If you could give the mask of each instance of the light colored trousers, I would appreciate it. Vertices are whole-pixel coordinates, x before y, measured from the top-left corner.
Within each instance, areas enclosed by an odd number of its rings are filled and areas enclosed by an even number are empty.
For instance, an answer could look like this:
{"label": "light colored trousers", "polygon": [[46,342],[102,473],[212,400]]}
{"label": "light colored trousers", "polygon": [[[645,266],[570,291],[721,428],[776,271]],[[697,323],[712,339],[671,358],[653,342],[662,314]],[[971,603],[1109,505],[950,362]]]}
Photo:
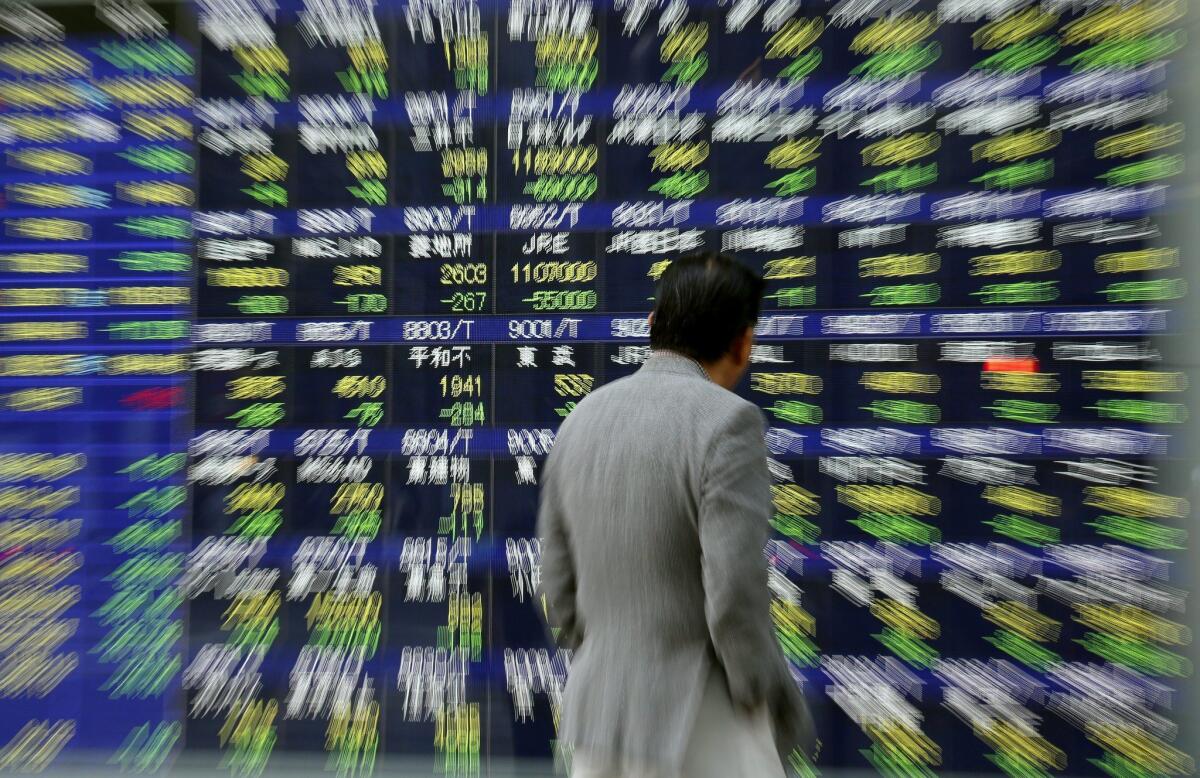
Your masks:
{"label": "light colored trousers", "polygon": [[570,778],[784,778],[785,774],[776,749],[772,728],[765,710],[752,716],[735,709],[719,673],[713,672],[709,677],[688,744],[681,772],[677,775],[650,770],[624,772],[614,769],[603,762],[577,750],[574,757]]}

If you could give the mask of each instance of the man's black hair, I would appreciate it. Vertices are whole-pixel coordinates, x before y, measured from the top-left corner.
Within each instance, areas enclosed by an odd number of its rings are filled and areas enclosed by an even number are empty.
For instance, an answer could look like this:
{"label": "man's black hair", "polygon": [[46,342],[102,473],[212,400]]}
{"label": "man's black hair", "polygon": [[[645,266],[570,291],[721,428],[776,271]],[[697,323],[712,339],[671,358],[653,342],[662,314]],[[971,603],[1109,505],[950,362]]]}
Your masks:
{"label": "man's black hair", "polygon": [[729,351],[736,337],[748,327],[753,326],[758,318],[765,282],[757,273],[726,255],[714,252],[701,252],[672,261],[658,282],[655,312],[650,333],[651,348],[678,352],[702,362],[715,362]]}

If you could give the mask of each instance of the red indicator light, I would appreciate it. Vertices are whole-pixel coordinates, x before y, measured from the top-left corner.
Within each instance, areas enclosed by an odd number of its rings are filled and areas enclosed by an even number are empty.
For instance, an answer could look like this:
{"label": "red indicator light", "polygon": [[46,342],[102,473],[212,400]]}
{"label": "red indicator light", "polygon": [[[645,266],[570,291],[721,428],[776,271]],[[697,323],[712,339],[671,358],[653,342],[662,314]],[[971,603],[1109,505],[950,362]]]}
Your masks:
{"label": "red indicator light", "polygon": [[1038,372],[1038,360],[1035,358],[993,358],[985,361],[983,370],[986,372],[1007,372],[1034,373]]}
{"label": "red indicator light", "polygon": [[122,398],[119,402],[127,407],[139,410],[160,410],[180,405],[184,398],[182,387],[154,387],[135,392]]}

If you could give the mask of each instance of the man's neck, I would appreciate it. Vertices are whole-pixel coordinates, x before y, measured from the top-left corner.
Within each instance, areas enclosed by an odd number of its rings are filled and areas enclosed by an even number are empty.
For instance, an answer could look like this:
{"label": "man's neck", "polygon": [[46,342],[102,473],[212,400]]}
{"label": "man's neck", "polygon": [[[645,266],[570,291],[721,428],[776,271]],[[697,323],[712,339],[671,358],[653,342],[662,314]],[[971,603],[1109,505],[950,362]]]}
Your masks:
{"label": "man's neck", "polygon": [[722,387],[732,391],[740,380],[741,372],[727,356],[711,361],[700,360],[678,351],[667,349],[662,349],[662,353],[668,353],[680,358],[688,360],[697,365],[710,381]]}
{"label": "man's neck", "polygon": [[724,356],[717,360],[708,362],[697,361],[709,377],[711,381],[728,390],[732,391],[740,381],[742,371],[736,366],[728,356]]}

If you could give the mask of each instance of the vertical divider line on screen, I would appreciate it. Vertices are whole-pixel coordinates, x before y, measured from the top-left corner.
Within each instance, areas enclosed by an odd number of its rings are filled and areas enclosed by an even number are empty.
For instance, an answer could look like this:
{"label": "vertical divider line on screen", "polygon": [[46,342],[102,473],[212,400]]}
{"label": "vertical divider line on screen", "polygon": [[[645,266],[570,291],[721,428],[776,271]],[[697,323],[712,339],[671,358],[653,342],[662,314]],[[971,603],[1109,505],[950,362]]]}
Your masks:
{"label": "vertical divider line on screen", "polygon": [[[196,348],[191,335],[192,326],[200,319],[199,299],[201,282],[198,245],[193,233],[190,248],[190,281],[188,285],[190,297],[188,341],[187,348],[189,370],[186,383],[187,413],[182,422],[184,439],[183,452],[187,457],[191,440],[195,433],[198,414],[196,372],[190,369]],[[195,50],[194,97],[203,93],[204,69],[199,65],[202,42],[195,14],[183,12],[189,5],[180,4],[174,20],[176,38],[186,41]],[[187,508],[181,519],[180,541],[185,561],[190,555],[194,542],[195,494],[192,479],[186,477]],[[182,687],[182,672],[176,716],[182,722],[176,755],[182,753],[187,747],[189,731],[187,693]],[[201,156],[198,144],[193,143],[189,149],[194,161],[190,182],[194,195],[192,214],[199,210],[201,171]],[[191,629],[191,605],[181,598],[179,603],[182,631],[181,650],[185,663],[189,657]]]}
{"label": "vertical divider line on screen", "polygon": [[[384,453],[385,514],[379,530],[382,538],[382,548],[387,549],[390,538],[394,537],[392,524],[395,514],[390,508],[394,503],[393,472],[394,452],[390,445]],[[395,695],[390,695],[389,677],[381,666],[380,679],[380,719],[379,723],[380,745],[376,759],[381,773],[385,771],[388,751],[386,739],[388,715],[388,700]],[[390,601],[382,607],[381,657],[388,656],[389,641]],[[393,591],[391,581],[393,566],[388,558],[382,555],[379,561],[382,580],[381,591],[390,595]],[[395,375],[394,356],[397,345],[382,346],[385,350],[384,362],[385,374],[389,379],[389,387],[395,385]],[[389,389],[385,417],[390,423],[395,397]],[[393,293],[395,288],[395,264],[393,243],[392,267],[393,271]],[[397,668],[396,690],[399,688],[399,669]]]}
{"label": "vertical divider line on screen", "polygon": [[[490,197],[498,212],[499,190],[498,161],[500,157],[499,128],[499,99],[497,95],[501,80],[499,76],[501,29],[500,23],[501,13],[497,6],[493,20],[493,45],[489,47],[489,57],[495,60],[489,64],[489,76],[493,81],[493,86],[484,100],[493,102],[491,109],[483,114],[492,117],[492,142],[490,171],[492,179]],[[486,641],[481,652],[486,668],[489,664],[493,645],[495,572],[492,568],[495,545],[495,477],[497,448],[489,452],[489,481],[487,519],[488,525]],[[492,690],[493,684],[489,678],[485,684],[485,698],[482,740],[481,769],[486,778],[492,777],[492,723],[493,717]],[[498,276],[500,265],[498,242],[499,217],[497,223],[490,226],[492,250],[491,267],[492,288],[491,297],[493,314],[500,313],[498,303]],[[497,364],[497,348],[494,342],[490,345],[491,361],[489,415],[491,429],[498,430],[496,392]]]}
{"label": "vertical divider line on screen", "polygon": [[[481,654],[485,664],[485,669],[489,665],[493,642],[494,613],[493,600],[496,577],[492,568],[492,555],[495,548],[495,476],[497,452],[494,450],[489,453],[489,483],[487,520],[488,524],[487,589],[487,639]],[[483,740],[485,744],[482,763],[486,777],[492,778],[491,743],[493,710],[492,705],[492,682],[489,678],[485,686],[485,712],[483,717],[485,729]],[[490,399],[490,417],[493,430],[497,429],[496,418],[496,361],[497,347],[492,343],[489,347],[492,357]]]}
{"label": "vertical divider line on screen", "polygon": [[[395,537],[393,524],[396,514],[391,508],[395,505],[394,446],[388,446],[384,452],[385,518],[380,527],[383,549],[388,548],[390,539]],[[402,240],[407,250],[407,239],[395,236],[385,238],[388,246],[388,310],[392,319],[399,316],[397,301],[401,263],[397,255]],[[387,737],[389,700],[397,695],[389,693],[389,677],[381,666],[380,681],[380,697],[379,746],[376,759],[380,772],[385,772],[388,753]],[[385,409],[385,429],[396,426],[394,409],[396,404],[396,352],[399,346],[393,343],[384,344],[384,374],[388,379],[387,403]],[[393,569],[390,559],[380,556],[382,583],[381,591],[390,597],[382,609],[381,656],[388,657],[390,609],[391,581]],[[388,135],[387,181],[388,203],[394,204],[396,200],[396,181],[394,171],[397,158],[397,138],[400,132],[393,130]],[[386,26],[384,34],[388,36],[385,51],[399,52],[398,24],[392,23]],[[399,692],[399,669],[397,665],[395,691]],[[389,92],[395,94],[396,90],[389,86]],[[389,80],[392,71],[389,66]]]}

